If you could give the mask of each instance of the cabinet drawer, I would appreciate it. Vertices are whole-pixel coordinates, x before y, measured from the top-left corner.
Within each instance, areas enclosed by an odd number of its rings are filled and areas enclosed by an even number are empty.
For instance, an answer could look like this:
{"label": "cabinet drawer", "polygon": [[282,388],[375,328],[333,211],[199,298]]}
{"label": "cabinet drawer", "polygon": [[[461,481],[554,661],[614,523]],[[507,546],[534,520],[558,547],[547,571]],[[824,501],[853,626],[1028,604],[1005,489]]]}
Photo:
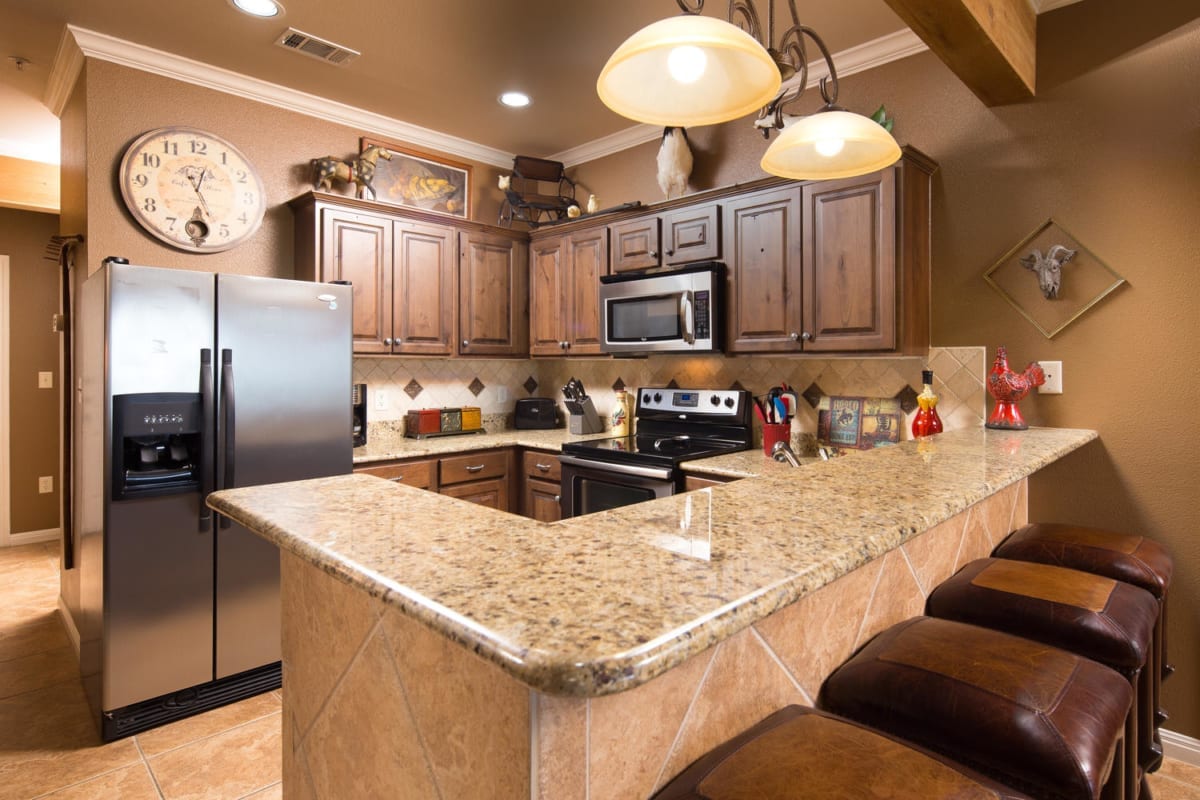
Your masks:
{"label": "cabinet drawer", "polygon": [[354,471],[377,476],[398,483],[423,489],[430,489],[435,487],[435,470],[436,462],[432,460],[417,461],[380,466],[360,467]]}
{"label": "cabinet drawer", "polygon": [[444,458],[440,459],[440,484],[444,486],[469,481],[475,481],[490,478],[504,478],[507,473],[508,455],[504,452],[484,452]]}
{"label": "cabinet drawer", "polygon": [[535,451],[525,452],[523,459],[523,474],[531,478],[556,482],[560,481],[561,475],[561,466],[558,458],[555,454]]}
{"label": "cabinet drawer", "polygon": [[494,479],[469,482],[445,488],[441,491],[442,495],[493,508],[503,511],[508,511],[509,507],[508,496],[509,492],[507,480],[502,479]]}

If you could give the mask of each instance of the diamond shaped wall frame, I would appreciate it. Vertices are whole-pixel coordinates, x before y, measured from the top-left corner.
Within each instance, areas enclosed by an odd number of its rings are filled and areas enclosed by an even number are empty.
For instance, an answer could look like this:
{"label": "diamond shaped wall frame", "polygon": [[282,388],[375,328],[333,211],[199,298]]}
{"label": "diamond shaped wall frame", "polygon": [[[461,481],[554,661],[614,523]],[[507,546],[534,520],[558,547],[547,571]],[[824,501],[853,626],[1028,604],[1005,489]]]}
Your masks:
{"label": "diamond shaped wall frame", "polygon": [[[1053,219],[1049,219],[1000,258],[984,275],[984,279],[1047,338],[1051,339],[1114,291],[1126,281]],[[1061,282],[1057,297],[1049,300],[1044,296],[1036,273],[1022,265],[1021,258],[1030,255],[1035,249],[1047,255],[1056,244],[1076,251],[1075,256],[1062,265]]]}

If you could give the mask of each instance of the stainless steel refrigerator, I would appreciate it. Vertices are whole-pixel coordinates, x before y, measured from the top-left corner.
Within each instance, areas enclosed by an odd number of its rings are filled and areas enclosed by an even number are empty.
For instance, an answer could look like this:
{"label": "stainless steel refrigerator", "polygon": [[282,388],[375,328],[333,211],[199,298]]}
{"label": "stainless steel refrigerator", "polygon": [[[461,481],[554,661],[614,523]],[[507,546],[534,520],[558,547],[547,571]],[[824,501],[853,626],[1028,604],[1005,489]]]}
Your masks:
{"label": "stainless steel refrigerator", "polygon": [[204,506],[209,491],[348,473],[351,469],[351,297],[350,286],[135,266],[111,259],[84,283],[81,307],[84,334],[93,344],[83,359],[95,376],[79,385],[83,432],[98,426],[104,445],[92,448],[102,482],[79,460],[83,512],[80,517],[81,665],[106,739],[116,738],[280,685],[279,556],[275,546]]}

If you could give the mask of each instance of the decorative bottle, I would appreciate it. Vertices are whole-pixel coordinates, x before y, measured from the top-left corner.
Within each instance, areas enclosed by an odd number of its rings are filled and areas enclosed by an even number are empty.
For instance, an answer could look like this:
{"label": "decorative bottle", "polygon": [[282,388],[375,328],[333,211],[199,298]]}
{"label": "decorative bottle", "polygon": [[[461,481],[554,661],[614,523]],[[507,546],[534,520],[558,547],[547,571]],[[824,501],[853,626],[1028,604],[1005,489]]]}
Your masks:
{"label": "decorative bottle", "polygon": [[611,432],[613,436],[630,436],[630,403],[628,393],[624,390],[618,390],[610,416],[611,426]]}
{"label": "decorative bottle", "polygon": [[936,408],[938,397],[933,390],[933,370],[922,370],[923,389],[917,397],[917,402],[919,407],[912,424],[912,432],[914,439],[943,432],[943,425],[937,412]]}

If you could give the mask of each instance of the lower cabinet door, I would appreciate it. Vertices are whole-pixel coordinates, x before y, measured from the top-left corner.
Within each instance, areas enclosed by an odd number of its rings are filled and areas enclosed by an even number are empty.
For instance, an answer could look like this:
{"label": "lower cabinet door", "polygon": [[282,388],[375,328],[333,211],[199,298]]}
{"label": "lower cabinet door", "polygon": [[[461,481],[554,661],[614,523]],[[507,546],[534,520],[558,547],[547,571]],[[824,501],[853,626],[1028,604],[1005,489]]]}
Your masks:
{"label": "lower cabinet door", "polygon": [[538,521],[547,522],[557,521],[561,519],[560,493],[561,489],[560,484],[555,482],[535,479],[526,479],[523,498],[523,515]]}
{"label": "lower cabinet door", "polygon": [[445,487],[441,490],[441,494],[503,511],[509,511],[508,496],[509,492],[507,479],[495,479],[470,482]]}

